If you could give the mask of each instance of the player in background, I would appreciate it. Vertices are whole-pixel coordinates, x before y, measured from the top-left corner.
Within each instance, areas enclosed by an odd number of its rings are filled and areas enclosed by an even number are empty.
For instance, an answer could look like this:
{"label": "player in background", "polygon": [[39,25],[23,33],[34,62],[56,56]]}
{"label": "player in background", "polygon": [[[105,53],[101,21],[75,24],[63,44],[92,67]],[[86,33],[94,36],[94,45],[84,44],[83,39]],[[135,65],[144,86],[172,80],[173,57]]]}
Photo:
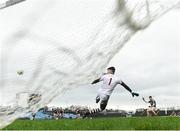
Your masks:
{"label": "player in background", "polygon": [[132,91],[120,78],[113,74],[115,74],[115,67],[110,67],[108,68],[107,69],[107,73],[104,74],[99,78],[93,81],[91,84],[95,84],[101,81],[103,82],[101,87],[98,91],[98,93],[96,98],[96,102],[97,104],[100,100],[100,109],[97,109],[92,111],[86,112],[87,113],[83,116],[85,117],[90,114],[92,114],[102,111],[106,108],[108,101],[113,91],[118,84],[122,85],[126,90],[130,92],[133,97],[135,96],[139,96],[139,94],[137,93],[132,92]]}
{"label": "player in background", "polygon": [[147,116],[156,115],[157,115],[156,110],[157,110],[156,107],[156,101],[151,97],[153,96],[149,96],[149,101],[146,101],[145,98],[142,98],[145,103],[149,103],[151,105],[147,108],[146,113],[147,111]]}

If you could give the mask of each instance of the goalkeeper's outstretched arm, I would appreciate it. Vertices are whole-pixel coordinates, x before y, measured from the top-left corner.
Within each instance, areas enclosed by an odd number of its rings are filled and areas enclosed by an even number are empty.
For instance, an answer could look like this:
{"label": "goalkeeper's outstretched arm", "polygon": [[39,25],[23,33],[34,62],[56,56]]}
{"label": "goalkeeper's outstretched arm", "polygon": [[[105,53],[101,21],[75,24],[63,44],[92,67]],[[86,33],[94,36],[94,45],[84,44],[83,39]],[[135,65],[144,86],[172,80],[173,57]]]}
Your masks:
{"label": "goalkeeper's outstretched arm", "polygon": [[100,78],[99,78],[95,80],[90,84],[95,84],[99,82],[100,82]]}
{"label": "goalkeeper's outstretched arm", "polygon": [[120,84],[127,90],[131,93],[133,97],[135,96],[139,96],[139,94],[134,92],[133,93],[129,86],[127,86],[122,80]]}
{"label": "goalkeeper's outstretched arm", "polygon": [[123,82],[121,82],[121,85],[127,90],[131,93],[132,93],[132,90]]}

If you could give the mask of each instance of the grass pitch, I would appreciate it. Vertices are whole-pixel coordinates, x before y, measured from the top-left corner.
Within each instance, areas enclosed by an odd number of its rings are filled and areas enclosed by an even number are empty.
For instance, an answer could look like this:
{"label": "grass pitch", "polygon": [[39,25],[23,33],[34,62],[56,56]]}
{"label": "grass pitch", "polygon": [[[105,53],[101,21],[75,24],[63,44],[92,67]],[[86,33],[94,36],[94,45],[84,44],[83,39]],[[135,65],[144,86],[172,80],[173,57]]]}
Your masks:
{"label": "grass pitch", "polygon": [[70,119],[50,120],[33,120],[35,121],[29,120],[16,120],[15,122],[8,126],[3,129],[8,130],[180,130],[180,117],[131,117],[127,118],[123,117],[119,117],[115,118],[106,118],[86,119]]}

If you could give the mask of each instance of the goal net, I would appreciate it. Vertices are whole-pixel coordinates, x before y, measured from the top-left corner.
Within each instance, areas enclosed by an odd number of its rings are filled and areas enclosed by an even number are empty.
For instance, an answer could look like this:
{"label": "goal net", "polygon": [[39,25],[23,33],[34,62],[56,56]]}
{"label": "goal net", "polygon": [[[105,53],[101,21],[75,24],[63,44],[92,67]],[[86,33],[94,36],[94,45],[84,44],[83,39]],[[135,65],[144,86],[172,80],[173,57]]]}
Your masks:
{"label": "goal net", "polygon": [[[152,22],[170,10],[180,7],[180,0],[114,0],[112,1],[106,0],[102,6],[99,5],[100,0],[93,1],[88,1],[80,0],[76,1],[72,0],[27,0],[19,4],[0,10],[0,29],[0,36],[1,34],[0,43],[1,48],[0,53],[0,105],[2,109],[10,103],[11,103],[11,113],[5,113],[4,109],[0,116],[0,128],[5,126],[17,118],[26,113],[33,110],[37,110],[42,107],[48,104],[55,98],[62,95],[68,90],[84,85],[87,85],[105,69],[109,62],[121,49],[136,32],[146,29]],[[27,97],[16,105],[16,94],[20,94],[20,98]],[[95,7],[97,12],[92,12]],[[21,92],[26,92],[25,94],[21,94]]]}

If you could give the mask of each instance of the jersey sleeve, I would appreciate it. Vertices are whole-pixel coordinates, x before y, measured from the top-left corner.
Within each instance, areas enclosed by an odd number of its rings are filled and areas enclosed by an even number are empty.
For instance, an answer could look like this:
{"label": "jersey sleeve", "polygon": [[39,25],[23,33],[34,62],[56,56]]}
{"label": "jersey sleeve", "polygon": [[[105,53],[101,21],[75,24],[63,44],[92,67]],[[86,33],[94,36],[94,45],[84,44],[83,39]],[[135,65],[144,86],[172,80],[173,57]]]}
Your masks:
{"label": "jersey sleeve", "polygon": [[120,79],[118,79],[117,82],[118,84],[122,84],[122,80]]}
{"label": "jersey sleeve", "polygon": [[105,75],[101,75],[100,80],[101,82],[102,80],[103,82]]}

